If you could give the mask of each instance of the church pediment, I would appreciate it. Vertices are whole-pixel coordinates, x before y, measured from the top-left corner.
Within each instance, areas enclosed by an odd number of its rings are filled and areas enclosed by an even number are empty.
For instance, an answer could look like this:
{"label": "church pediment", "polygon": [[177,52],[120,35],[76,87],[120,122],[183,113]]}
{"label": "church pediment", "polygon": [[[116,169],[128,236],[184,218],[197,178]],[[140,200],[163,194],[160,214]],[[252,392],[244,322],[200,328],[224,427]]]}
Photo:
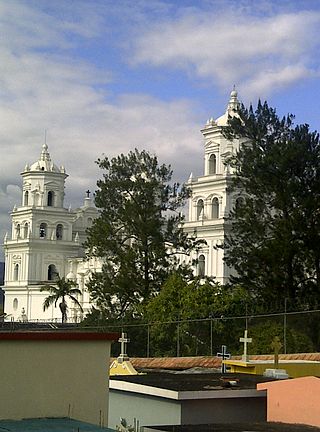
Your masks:
{"label": "church pediment", "polygon": [[217,151],[220,147],[220,142],[212,140],[211,140],[205,144],[205,146],[206,152],[211,151]]}

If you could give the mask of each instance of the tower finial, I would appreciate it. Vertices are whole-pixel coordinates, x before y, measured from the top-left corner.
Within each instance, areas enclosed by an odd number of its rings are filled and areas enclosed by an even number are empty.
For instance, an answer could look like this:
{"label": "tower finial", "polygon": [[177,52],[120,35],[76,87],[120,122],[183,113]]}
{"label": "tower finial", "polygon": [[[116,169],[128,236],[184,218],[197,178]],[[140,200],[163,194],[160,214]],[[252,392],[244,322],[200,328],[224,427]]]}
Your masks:
{"label": "tower finial", "polygon": [[233,89],[230,94],[230,99],[228,105],[228,111],[236,111],[239,107],[238,92],[237,94],[235,83],[233,86]]}
{"label": "tower finial", "polygon": [[42,151],[40,156],[40,160],[43,161],[51,161],[50,155],[48,151],[48,147],[46,143],[42,145]]}

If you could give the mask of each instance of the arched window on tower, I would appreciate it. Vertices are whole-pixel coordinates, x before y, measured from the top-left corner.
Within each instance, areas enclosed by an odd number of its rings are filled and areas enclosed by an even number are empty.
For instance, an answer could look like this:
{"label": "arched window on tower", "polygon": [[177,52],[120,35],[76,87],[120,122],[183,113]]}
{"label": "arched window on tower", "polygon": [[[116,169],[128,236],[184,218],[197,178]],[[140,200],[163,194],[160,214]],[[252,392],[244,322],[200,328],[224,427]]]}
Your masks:
{"label": "arched window on tower", "polygon": [[93,220],[93,219],[89,217],[87,220],[87,226],[90,227],[92,226]]}
{"label": "arched window on tower", "polygon": [[216,174],[217,170],[217,163],[216,156],[215,154],[211,154],[209,158],[209,174]]}
{"label": "arched window on tower", "polygon": [[56,239],[58,240],[62,240],[63,238],[63,226],[62,224],[58,224],[56,227]]}
{"label": "arched window on tower", "polygon": [[26,239],[28,237],[29,227],[28,223],[26,222],[24,225],[24,238]]}
{"label": "arched window on tower", "polygon": [[50,264],[48,267],[48,280],[51,281],[56,280],[58,276],[58,273],[55,265],[54,264]]}
{"label": "arched window on tower", "polygon": [[27,190],[24,194],[24,206],[28,206],[29,204],[29,193]]}
{"label": "arched window on tower", "polygon": [[199,199],[197,203],[197,220],[200,220],[201,217],[203,217],[204,207],[204,203],[202,199]]}
{"label": "arched window on tower", "polygon": [[42,238],[46,238],[47,236],[47,224],[45,223],[41,223],[40,226],[39,233],[39,237]]}
{"label": "arched window on tower", "polygon": [[47,197],[47,206],[53,206],[54,204],[54,193],[53,191],[49,191]]}
{"label": "arched window on tower", "polygon": [[18,308],[18,299],[16,298],[14,298],[13,303],[13,309],[15,312]]}
{"label": "arched window on tower", "polygon": [[18,281],[19,279],[19,264],[15,264],[14,267],[14,281]]}
{"label": "arched window on tower", "polygon": [[218,219],[219,217],[219,201],[217,197],[214,197],[212,201],[212,219]]}
{"label": "arched window on tower", "polygon": [[21,231],[20,224],[17,224],[16,227],[16,238],[18,239],[20,237]]}
{"label": "arched window on tower", "polygon": [[201,254],[198,259],[198,276],[203,277],[205,276],[205,256],[202,254]]}

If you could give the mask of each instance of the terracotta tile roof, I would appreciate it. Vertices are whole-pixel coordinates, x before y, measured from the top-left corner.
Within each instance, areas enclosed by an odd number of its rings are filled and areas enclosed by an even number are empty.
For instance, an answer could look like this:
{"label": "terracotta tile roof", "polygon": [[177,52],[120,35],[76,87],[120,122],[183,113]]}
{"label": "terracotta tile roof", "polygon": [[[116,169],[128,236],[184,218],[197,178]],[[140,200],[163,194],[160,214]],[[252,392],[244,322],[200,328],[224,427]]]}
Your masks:
{"label": "terracotta tile roof", "polygon": [[174,357],[152,358],[131,358],[131,361],[134,367],[143,368],[171,369],[187,369],[196,367],[211,368],[219,368],[221,365],[221,360],[216,357],[211,357]]}
{"label": "terracotta tile roof", "polygon": [[[207,368],[221,368],[221,359],[216,357],[203,356],[201,357],[175,357],[141,358],[129,358],[135,368],[165,369],[173,369],[177,370],[182,369],[186,369],[198,367]],[[320,353],[301,353],[299,354],[282,354],[278,356],[282,360],[299,360],[320,361]],[[272,355],[254,355],[249,357],[252,360],[271,360],[275,357]],[[241,356],[232,356],[231,359],[241,359]]]}

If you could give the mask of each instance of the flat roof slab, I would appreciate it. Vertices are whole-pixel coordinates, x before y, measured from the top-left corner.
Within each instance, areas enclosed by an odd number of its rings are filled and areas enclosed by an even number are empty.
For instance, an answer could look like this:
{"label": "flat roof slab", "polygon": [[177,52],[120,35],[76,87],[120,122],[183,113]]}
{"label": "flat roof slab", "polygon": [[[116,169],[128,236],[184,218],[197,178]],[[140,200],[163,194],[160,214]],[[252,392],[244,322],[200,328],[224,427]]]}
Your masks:
{"label": "flat roof slab", "polygon": [[[237,390],[256,390],[256,385],[259,383],[274,381],[274,378],[270,378],[251,374],[229,373],[225,374],[217,373],[199,373],[177,372],[149,371],[145,374],[130,376],[118,376],[110,377],[110,388],[112,382],[114,380],[154,387],[174,391],[206,391],[211,390],[215,391],[228,390],[232,391]],[[236,384],[233,387],[230,383],[230,381]]]}

